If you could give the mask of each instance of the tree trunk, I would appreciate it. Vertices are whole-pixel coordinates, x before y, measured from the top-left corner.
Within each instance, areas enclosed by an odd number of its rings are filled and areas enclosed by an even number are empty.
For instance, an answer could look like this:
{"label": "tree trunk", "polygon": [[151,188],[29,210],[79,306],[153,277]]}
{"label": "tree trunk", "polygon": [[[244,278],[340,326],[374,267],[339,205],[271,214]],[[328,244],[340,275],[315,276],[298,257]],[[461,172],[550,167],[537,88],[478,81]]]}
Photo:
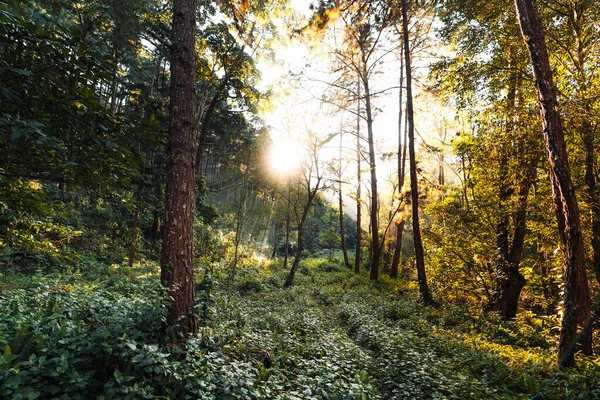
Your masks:
{"label": "tree trunk", "polygon": [[[591,232],[592,260],[593,270],[597,280],[600,284],[600,194],[598,189],[597,178],[595,171],[595,162],[596,158],[594,144],[595,140],[593,128],[587,120],[582,123],[581,131],[582,131],[585,153],[585,180],[588,202],[590,206],[591,220]],[[587,115],[591,115],[591,110],[587,110]]]}
{"label": "tree trunk", "polygon": [[365,102],[365,108],[367,120],[368,143],[369,149],[369,156],[371,196],[370,218],[371,238],[371,254],[370,279],[377,280],[379,275],[379,267],[381,251],[379,240],[378,217],[378,197],[376,167],[376,159],[374,142],[372,108],[371,110],[369,83],[366,68],[364,69],[362,79],[363,79]]}
{"label": "tree trunk", "polygon": [[[505,320],[515,319],[517,313],[520,294],[526,282],[519,270],[520,261],[525,237],[526,211],[529,188],[535,176],[536,165],[532,161],[519,190],[519,202],[517,211],[515,212],[512,248],[510,248],[509,225],[510,227],[509,212],[506,205],[515,191],[511,186],[508,175],[508,155],[505,148],[500,147],[498,208],[499,216],[496,233],[495,289],[486,307],[486,311],[498,311]],[[515,71],[510,75],[507,102],[507,109],[512,112],[513,118],[508,119],[505,124],[508,135],[513,132],[513,128],[517,122],[516,103],[516,94],[519,81]],[[514,52],[511,52],[511,62],[514,70]]]}
{"label": "tree trunk", "polygon": [[361,156],[362,156],[360,143],[361,139],[360,132],[360,113],[361,109],[360,104],[360,78],[357,85],[357,121],[356,134],[357,156],[357,186],[356,205],[357,209],[356,228],[356,241],[355,260],[354,271],[356,274],[360,273],[362,237],[362,204],[361,193],[362,189],[361,174]]}
{"label": "tree trunk", "polygon": [[[306,182],[306,202],[303,208],[303,211],[298,224],[298,236],[297,251],[295,255],[294,261],[284,284],[284,287],[292,286],[294,277],[299,265],[304,247],[304,232],[309,213],[313,203],[319,191],[322,178],[319,174],[318,167],[317,149],[316,146],[313,150],[313,160],[316,171],[316,177],[312,176],[312,165],[310,168],[310,172],[305,176]],[[311,188],[311,181],[315,178],[315,182],[314,187]]]}
{"label": "tree trunk", "polygon": [[349,260],[348,255],[345,235],[344,218],[343,198],[341,178],[340,179],[338,191],[339,218],[340,230],[340,236],[342,249],[343,251],[344,263],[346,267],[350,268],[352,267]]}
{"label": "tree trunk", "polygon": [[391,279],[398,279],[400,261],[402,252],[402,239],[405,221],[403,220],[396,225],[396,239],[393,258],[390,273]]}
{"label": "tree trunk", "polygon": [[283,265],[286,269],[287,267],[289,256],[289,250],[290,220],[291,192],[290,182],[288,178],[288,200],[286,212],[285,229],[285,242],[284,263]]}
{"label": "tree trunk", "polygon": [[247,191],[245,185],[241,188],[242,192],[242,198],[239,199],[239,204],[236,216],[235,246],[234,253],[234,257],[231,269],[230,276],[230,281],[232,285],[235,280],[236,269],[239,261],[239,249],[241,242],[244,224],[243,223],[246,205]]}
{"label": "tree trunk", "polygon": [[68,191],[68,187],[66,179],[66,176],[63,176],[61,181],[59,184],[59,188],[61,196],[61,200],[63,203],[67,202],[69,198]]}
{"label": "tree trunk", "polygon": [[[404,141],[402,137],[402,120],[403,116],[402,109],[402,91],[404,79],[404,59],[401,53],[400,59],[399,100],[398,129],[398,193],[400,202],[404,202],[402,191],[404,185],[405,179],[406,153],[407,129],[406,119],[404,126]],[[390,270],[390,277],[397,280],[401,256],[403,231],[406,222],[402,220],[396,224],[396,239],[393,258]]]}
{"label": "tree trunk", "polygon": [[117,95],[118,85],[118,47],[117,42],[116,44],[117,39],[113,38],[114,44],[113,42],[112,57],[113,57],[112,61],[112,65],[111,76],[112,74],[110,89],[110,94],[111,98],[110,103],[110,108],[111,114],[115,114],[116,110]]}
{"label": "tree trunk", "polygon": [[274,233],[274,243],[273,250],[271,256],[272,260],[273,259],[277,256],[279,243],[280,236],[278,226],[278,224],[275,224]]}
{"label": "tree trunk", "polygon": [[161,280],[167,287],[171,300],[167,317],[167,325],[174,330],[176,341],[182,340],[189,334],[196,332],[199,323],[194,313],[195,290],[193,256],[193,237],[195,202],[195,170],[196,138],[194,133],[195,41],[195,2],[191,0],[173,0],[173,40],[171,60],[171,95],[168,147],[167,179],[165,203],[166,218],[161,257]]}
{"label": "tree trunk", "polygon": [[340,134],[339,161],[338,190],[338,201],[339,215],[340,237],[344,260],[344,263],[347,268],[351,268],[352,267],[349,261],[347,248],[345,235],[344,218],[343,192],[342,189],[342,152],[343,130]]}
{"label": "tree trunk", "polygon": [[402,8],[402,17],[404,48],[406,77],[407,115],[408,119],[408,139],[409,161],[411,184],[411,198],[412,214],[413,234],[415,253],[415,257],[419,288],[421,300],[426,304],[432,304],[433,300],[429,292],[426,276],[424,257],[420,228],[418,200],[419,198],[414,139],[414,117],[412,93],[412,78],[407,10],[407,0],[401,0]]}
{"label": "tree trunk", "polygon": [[[298,236],[297,249],[292,266],[288,274],[285,282],[283,287],[289,287],[293,284],[293,280],[300,263],[304,246],[304,235],[305,225],[314,197],[309,191],[308,201],[304,207],[301,219],[298,225]],[[315,193],[316,196],[316,190]]]}
{"label": "tree trunk", "polygon": [[[498,311],[505,320],[515,319],[517,313],[520,294],[526,282],[519,269],[525,238],[526,229],[527,201],[529,190],[535,178],[536,165],[533,161],[526,176],[521,184],[518,192],[519,200],[518,208],[514,215],[514,230],[512,244],[509,249],[508,216],[507,211],[502,211],[502,216],[498,226],[497,246],[498,256],[496,273],[497,287],[488,304],[487,311]],[[501,185],[501,204],[508,200],[510,194],[505,185]]]}
{"label": "tree trunk", "polygon": [[556,94],[546,48],[543,30],[537,8],[537,0],[515,0],[520,25],[524,41],[528,48],[535,78],[543,124],[543,131],[549,165],[549,171],[559,230],[560,241],[564,259],[564,309],[561,328],[558,358],[560,367],[571,367],[575,365],[574,354],[579,349],[586,354],[591,354],[591,329],[578,340],[578,326],[584,326],[590,318],[591,310],[589,291],[585,267],[584,250],[579,218],[579,209],[571,179],[561,119],[559,112]]}
{"label": "tree trunk", "polygon": [[139,216],[140,212],[136,205],[136,209],[132,220],[131,231],[131,235],[130,250],[129,255],[128,264],[130,268],[132,267],[136,256],[137,248],[137,236],[139,224]]}

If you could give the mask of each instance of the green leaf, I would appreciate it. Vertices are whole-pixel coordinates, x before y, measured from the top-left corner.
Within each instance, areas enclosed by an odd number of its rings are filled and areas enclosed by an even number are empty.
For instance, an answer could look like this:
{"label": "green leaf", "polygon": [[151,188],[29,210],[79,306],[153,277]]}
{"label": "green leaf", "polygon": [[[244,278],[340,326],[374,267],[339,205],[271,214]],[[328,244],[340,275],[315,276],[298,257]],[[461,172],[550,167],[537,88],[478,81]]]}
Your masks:
{"label": "green leaf", "polygon": [[121,384],[123,381],[123,377],[122,373],[118,370],[115,370],[114,372],[114,376],[117,382],[117,383]]}

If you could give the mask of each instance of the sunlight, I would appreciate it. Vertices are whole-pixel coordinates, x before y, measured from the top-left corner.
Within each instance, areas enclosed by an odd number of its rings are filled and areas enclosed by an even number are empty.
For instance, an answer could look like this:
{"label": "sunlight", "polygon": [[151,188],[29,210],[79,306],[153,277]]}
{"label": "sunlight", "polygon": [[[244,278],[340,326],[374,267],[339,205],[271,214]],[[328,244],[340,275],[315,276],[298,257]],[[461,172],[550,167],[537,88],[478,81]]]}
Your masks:
{"label": "sunlight", "polygon": [[274,172],[281,176],[288,176],[299,168],[303,157],[303,149],[301,145],[288,139],[279,139],[274,142],[269,155],[269,166]]}

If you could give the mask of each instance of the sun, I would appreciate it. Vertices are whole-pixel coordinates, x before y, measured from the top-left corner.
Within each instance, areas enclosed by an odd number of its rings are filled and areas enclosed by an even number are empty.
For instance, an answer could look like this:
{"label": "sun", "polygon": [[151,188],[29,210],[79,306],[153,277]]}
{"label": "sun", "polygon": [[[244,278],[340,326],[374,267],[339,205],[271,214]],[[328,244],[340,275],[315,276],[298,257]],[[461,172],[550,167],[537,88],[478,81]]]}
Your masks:
{"label": "sun", "polygon": [[288,176],[299,169],[303,158],[303,149],[301,145],[290,140],[286,139],[279,139],[274,142],[270,150],[269,157],[269,166],[272,171],[281,176]]}

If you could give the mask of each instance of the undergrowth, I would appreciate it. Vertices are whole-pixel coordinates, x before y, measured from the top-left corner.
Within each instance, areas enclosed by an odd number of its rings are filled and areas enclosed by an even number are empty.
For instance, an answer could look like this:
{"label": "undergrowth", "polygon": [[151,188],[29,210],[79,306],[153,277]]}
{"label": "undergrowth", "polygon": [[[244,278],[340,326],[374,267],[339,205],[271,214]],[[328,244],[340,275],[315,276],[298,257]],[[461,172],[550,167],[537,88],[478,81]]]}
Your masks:
{"label": "undergrowth", "polygon": [[21,277],[14,289],[4,285],[0,294],[0,398],[76,398],[261,399],[496,399],[515,398],[580,399],[600,398],[600,366],[595,358],[580,358],[577,370],[556,371],[551,321],[541,323],[534,315],[525,315],[515,322],[503,322],[497,317],[456,308],[430,308],[419,305],[413,292],[390,280],[371,283],[365,276],[355,275],[336,261],[309,258],[299,269],[295,286],[282,290],[286,271],[276,265],[241,269],[233,285],[219,268],[198,271],[198,310],[202,325],[198,334],[182,345],[172,345],[162,327],[166,312],[165,294],[158,281],[158,266],[149,263],[134,268],[89,266],[87,273],[73,272],[61,275]]}

